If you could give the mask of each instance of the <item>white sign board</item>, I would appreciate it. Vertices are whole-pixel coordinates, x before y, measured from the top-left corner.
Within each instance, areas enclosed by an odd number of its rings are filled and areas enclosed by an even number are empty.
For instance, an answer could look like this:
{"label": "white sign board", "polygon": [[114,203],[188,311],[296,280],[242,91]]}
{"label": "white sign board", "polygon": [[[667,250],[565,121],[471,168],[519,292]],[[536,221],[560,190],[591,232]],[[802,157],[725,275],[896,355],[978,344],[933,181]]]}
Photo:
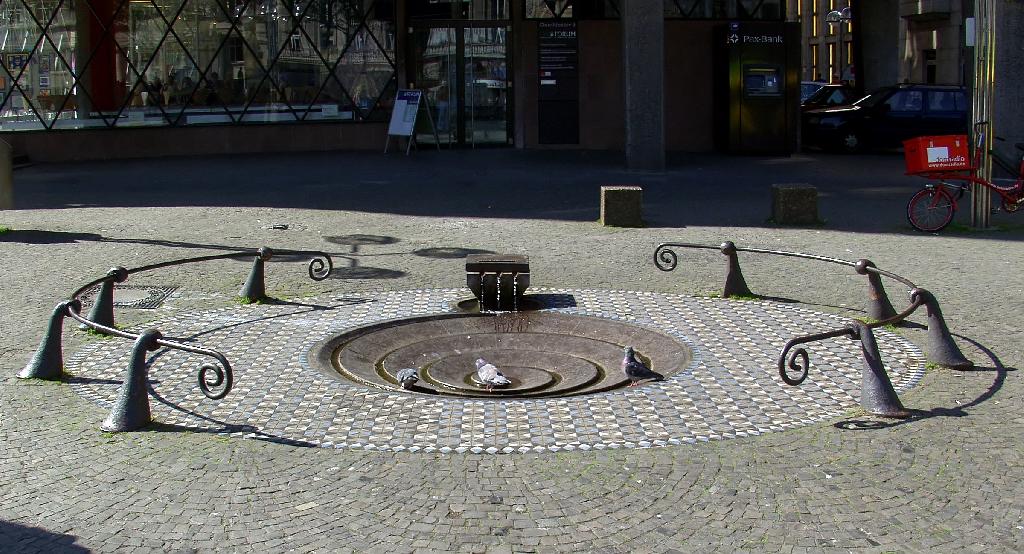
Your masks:
{"label": "white sign board", "polygon": [[388,135],[397,136],[412,136],[414,133],[414,129],[420,104],[423,94],[422,90],[399,90],[397,93],[388,130]]}

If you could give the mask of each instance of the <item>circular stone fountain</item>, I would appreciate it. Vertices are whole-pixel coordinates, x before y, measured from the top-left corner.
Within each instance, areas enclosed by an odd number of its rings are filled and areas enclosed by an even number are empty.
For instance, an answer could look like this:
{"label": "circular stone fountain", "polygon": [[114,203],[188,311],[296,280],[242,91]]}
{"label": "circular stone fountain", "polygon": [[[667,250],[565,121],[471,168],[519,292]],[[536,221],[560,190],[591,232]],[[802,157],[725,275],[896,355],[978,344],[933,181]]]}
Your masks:
{"label": "circular stone fountain", "polygon": [[[669,335],[626,322],[554,312],[520,312],[509,314],[448,314],[404,319],[357,328],[328,340],[314,348],[310,358],[329,374],[370,387],[403,392],[484,398],[525,398],[578,395],[606,391],[630,385],[620,368],[624,346],[632,346],[644,362],[663,379],[684,370],[693,359],[689,346]],[[510,385],[490,390],[477,378],[475,362],[479,357],[495,365],[512,381]],[[402,368],[417,368],[421,380],[409,391],[401,387],[396,376]]]}
{"label": "circular stone fountain", "polygon": [[[799,388],[784,385],[775,365],[781,348],[790,338],[844,325],[846,318],[786,303],[705,298],[663,293],[532,287],[524,302],[539,307],[522,318],[458,312],[467,295],[464,288],[391,291],[371,295],[333,294],[273,304],[235,305],[200,311],[174,311],[175,296],[149,324],[169,336],[189,337],[217,347],[232,361],[236,384],[226,398],[212,403],[196,390],[195,378],[183,378],[183,368],[194,367],[196,357],[186,352],[164,349],[150,356],[149,384],[154,419],[165,424],[235,436],[332,447],[414,452],[532,452],[661,446],[758,435],[824,421],[858,408],[864,364],[859,342],[838,338],[812,346],[812,374]],[[107,410],[116,401],[131,352],[121,340],[90,340],[64,360],[72,390]],[[599,393],[581,386],[564,396],[556,392],[557,379],[600,366],[615,381],[620,380],[621,344],[632,344],[665,380]],[[456,336],[444,330],[471,324],[481,352],[502,364],[519,392],[499,388],[490,393],[465,380],[475,360],[439,347]],[[883,361],[898,393],[913,386],[924,376],[925,359],[918,348],[901,336],[879,328],[876,332]],[[438,390],[427,378],[454,385],[446,394],[403,390],[375,372],[379,360],[389,376],[397,366],[438,352],[417,385]],[[552,340],[545,346],[558,354],[535,357],[530,347],[501,349],[509,337],[526,339],[534,334]],[[359,383],[341,376],[331,361],[336,352],[354,372],[357,353],[374,381]],[[434,350],[401,352],[368,347],[411,339]],[[569,334],[607,349],[602,357],[567,342]],[[663,345],[689,356],[686,363],[664,356]],[[519,367],[540,369],[516,375]]]}

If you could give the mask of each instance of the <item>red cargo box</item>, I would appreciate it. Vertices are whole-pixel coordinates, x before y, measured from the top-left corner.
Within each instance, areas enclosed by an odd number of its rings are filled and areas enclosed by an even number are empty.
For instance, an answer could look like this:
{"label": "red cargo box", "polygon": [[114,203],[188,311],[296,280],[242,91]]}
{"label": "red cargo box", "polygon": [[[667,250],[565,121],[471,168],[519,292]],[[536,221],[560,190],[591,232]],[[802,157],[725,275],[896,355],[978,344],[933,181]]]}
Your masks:
{"label": "red cargo box", "polygon": [[910,139],[903,142],[906,167],[906,174],[928,173],[938,171],[962,171],[972,169],[968,141],[966,135],[947,135],[943,136],[926,136]]}

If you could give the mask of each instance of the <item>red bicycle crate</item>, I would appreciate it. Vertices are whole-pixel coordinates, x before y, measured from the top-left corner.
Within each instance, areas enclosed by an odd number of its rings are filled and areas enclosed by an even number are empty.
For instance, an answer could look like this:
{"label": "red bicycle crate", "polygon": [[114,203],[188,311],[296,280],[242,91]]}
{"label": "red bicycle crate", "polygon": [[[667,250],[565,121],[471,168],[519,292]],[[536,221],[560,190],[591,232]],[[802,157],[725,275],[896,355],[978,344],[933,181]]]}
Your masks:
{"label": "red bicycle crate", "polygon": [[970,157],[969,144],[966,135],[946,135],[942,136],[923,136],[903,141],[906,169],[906,174],[928,173],[936,171],[949,171],[968,170],[972,169]]}

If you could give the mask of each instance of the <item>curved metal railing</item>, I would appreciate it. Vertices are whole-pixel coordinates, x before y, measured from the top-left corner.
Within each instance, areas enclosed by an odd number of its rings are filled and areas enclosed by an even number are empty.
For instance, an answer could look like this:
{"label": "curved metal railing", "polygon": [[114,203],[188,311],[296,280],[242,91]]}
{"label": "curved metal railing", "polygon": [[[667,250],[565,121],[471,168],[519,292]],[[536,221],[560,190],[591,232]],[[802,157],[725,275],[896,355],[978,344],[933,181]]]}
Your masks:
{"label": "curved metal railing", "polygon": [[[33,359],[17,376],[24,378],[59,379],[63,373],[63,355],[61,349],[61,336],[64,317],[70,317],[80,323],[82,328],[135,341],[136,347],[151,350],[162,347],[210,357],[213,361],[201,364],[198,371],[198,384],[202,393],[210,399],[222,399],[230,392],[234,381],[232,367],[226,356],[219,351],[165,339],[156,329],[135,333],[118,329],[113,323],[113,284],[125,282],[130,275],[176,266],[217,260],[255,258],[252,270],[239,296],[254,301],[266,299],[264,281],[264,263],[276,255],[311,256],[308,266],[309,277],[317,282],[326,279],[334,267],[329,253],[311,250],[275,250],[265,247],[214,255],[186,258],[151,264],[131,269],[120,267],[113,268],[104,276],[91,281],[75,290],[68,299],[57,306],[51,318],[50,325]],[[106,430],[130,430],[148,422],[148,404],[129,415],[113,413],[104,425]],[[127,391],[129,382],[136,381],[146,373],[145,363],[133,361],[121,390]],[[86,293],[98,287],[99,291],[94,299],[93,308],[87,316],[82,315],[82,300]],[[119,400],[114,410],[132,410],[123,406],[129,402]]]}
{"label": "curved metal railing", "polygon": [[[934,296],[905,277],[877,268],[870,260],[862,259],[855,262],[837,258],[797,252],[756,248],[741,248],[728,241],[718,246],[689,243],[662,243],[656,247],[653,258],[656,267],[663,271],[673,271],[679,265],[679,258],[673,248],[718,250],[728,258],[729,265],[723,297],[740,296],[752,296],[740,269],[737,253],[742,252],[804,259],[835,264],[854,268],[857,273],[867,276],[869,281],[869,307],[867,311],[873,321],[867,322],[854,320],[844,327],[792,338],[784,346],[778,359],[778,372],[783,381],[791,386],[799,385],[807,378],[810,364],[807,349],[797,346],[842,336],[858,339],[874,348],[874,337],[866,337],[874,328],[901,323],[922,306],[926,306],[928,314],[928,357],[931,362],[955,368],[964,368],[972,366],[952,340]],[[881,282],[881,277],[887,277],[910,288],[909,305],[902,311],[897,313],[888,300]],[[877,364],[877,353],[866,355],[867,365]],[[786,369],[798,372],[793,376]],[[867,360],[873,356],[876,360]]]}

